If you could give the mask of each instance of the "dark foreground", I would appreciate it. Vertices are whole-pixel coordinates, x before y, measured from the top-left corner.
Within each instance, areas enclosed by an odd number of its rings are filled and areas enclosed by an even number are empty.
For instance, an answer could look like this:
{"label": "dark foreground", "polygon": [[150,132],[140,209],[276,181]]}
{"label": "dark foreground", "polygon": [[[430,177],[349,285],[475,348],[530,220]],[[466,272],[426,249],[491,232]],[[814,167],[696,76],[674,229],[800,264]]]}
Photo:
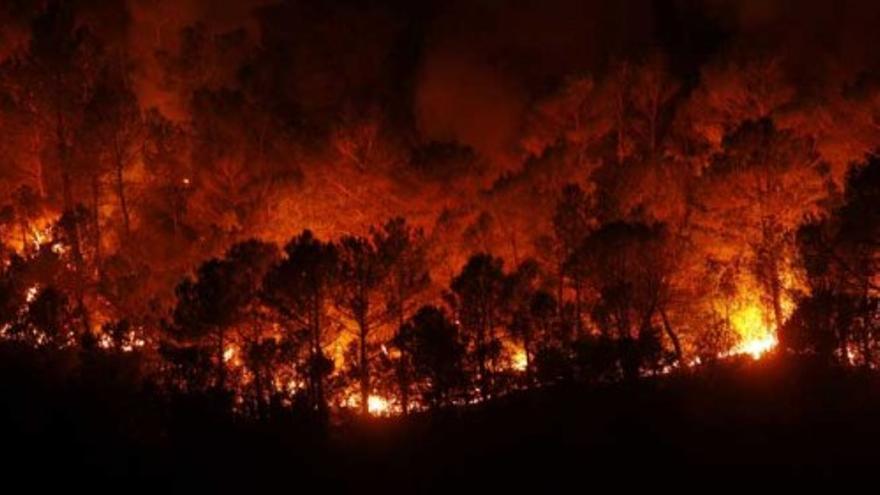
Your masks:
{"label": "dark foreground", "polygon": [[345,421],[324,433],[313,424],[291,417],[256,425],[209,412],[211,405],[195,401],[164,401],[148,387],[130,391],[129,378],[117,367],[78,371],[38,368],[33,359],[6,356],[0,363],[0,409],[4,457],[0,472],[8,483],[19,479],[36,483],[106,485],[122,489],[145,486],[235,490],[244,488],[378,492],[468,490],[482,486],[491,490],[563,487],[573,482],[585,487],[643,485],[697,489],[709,482],[746,485],[769,478],[804,483],[871,476],[880,461],[880,376],[872,373],[834,369],[771,357],[755,364],[748,359],[689,374],[601,388],[565,386],[513,395],[481,407],[401,420]]}

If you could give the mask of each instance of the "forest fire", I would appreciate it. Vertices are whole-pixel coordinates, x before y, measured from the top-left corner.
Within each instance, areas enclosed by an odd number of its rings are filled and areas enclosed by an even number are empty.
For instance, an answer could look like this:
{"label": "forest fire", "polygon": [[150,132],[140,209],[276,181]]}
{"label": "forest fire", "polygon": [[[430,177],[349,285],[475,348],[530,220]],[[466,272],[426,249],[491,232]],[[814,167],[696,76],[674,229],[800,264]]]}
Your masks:
{"label": "forest fire", "polygon": [[234,361],[236,358],[237,353],[236,351],[236,347],[229,345],[225,347],[223,354],[223,362],[229,365],[234,365]]}
{"label": "forest fire", "polygon": [[28,289],[27,288],[25,299],[27,303],[32,303],[36,298],[38,294],[40,289],[39,286],[34,286]]}
{"label": "forest fire", "polygon": [[528,357],[525,349],[517,349],[513,355],[512,362],[511,364],[513,369],[519,372],[523,372],[527,370],[528,364]]}
{"label": "forest fire", "polygon": [[[397,416],[401,414],[400,409],[396,407],[391,401],[384,397],[379,395],[372,394],[367,397],[367,406],[366,411],[370,416],[379,417],[386,417]],[[343,406],[348,409],[353,411],[357,411],[361,409],[361,399],[359,395],[355,393],[347,396],[343,402]]]}
{"label": "forest fire", "polygon": [[[400,425],[552,399],[557,394],[626,394],[722,377],[727,370],[806,362],[842,373],[880,370],[880,57],[865,47],[880,46],[880,6],[788,2],[559,0],[504,2],[257,0],[40,0],[0,2],[0,359],[0,367],[52,363],[17,375],[57,381],[38,390],[73,390],[64,401],[116,393],[126,405],[148,396],[155,417],[143,422],[163,442],[172,430],[213,437],[187,421],[202,415],[218,418],[211,427],[261,431],[321,431],[350,423]],[[619,428],[615,422],[580,436],[597,438]],[[97,424],[117,411],[94,410]]]}
{"label": "forest fire", "polygon": [[[50,232],[45,232],[38,229],[33,229],[31,233],[33,245],[33,249],[38,249],[46,242],[51,238]],[[23,245],[21,250],[23,250],[28,246]]]}
{"label": "forest fire", "polygon": [[767,318],[758,305],[749,305],[737,311],[731,318],[732,324],[740,340],[729,353],[733,355],[740,354],[747,354],[756,359],[760,358],[763,354],[773,349],[778,344],[774,329],[768,325]]}
{"label": "forest fire", "polygon": [[385,416],[391,413],[391,409],[390,404],[385,398],[375,395],[371,395],[368,399],[368,411],[371,415],[378,416]]}

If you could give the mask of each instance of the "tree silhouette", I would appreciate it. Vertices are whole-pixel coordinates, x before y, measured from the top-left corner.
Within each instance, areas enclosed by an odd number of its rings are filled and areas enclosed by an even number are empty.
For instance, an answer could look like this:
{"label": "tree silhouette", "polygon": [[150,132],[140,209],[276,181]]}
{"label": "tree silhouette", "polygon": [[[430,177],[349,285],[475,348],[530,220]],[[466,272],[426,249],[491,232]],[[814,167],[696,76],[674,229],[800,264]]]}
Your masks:
{"label": "tree silhouette", "polygon": [[20,187],[14,192],[12,204],[15,215],[19,226],[23,252],[27,253],[33,251],[34,245],[40,242],[34,238],[32,231],[32,222],[40,217],[43,212],[45,206],[37,193],[30,187],[25,185]]}
{"label": "tree silhouette", "polygon": [[76,330],[75,325],[82,324],[78,321],[76,311],[64,293],[50,286],[39,291],[27,305],[26,312],[16,325],[11,326],[10,332],[38,346],[46,346],[53,349],[57,349],[69,346],[75,343]]}
{"label": "tree silhouette", "polygon": [[110,174],[112,186],[125,236],[130,236],[132,228],[130,196],[126,176],[143,150],[147,135],[147,126],[129,81],[126,67],[115,64],[105,68],[97,82],[95,91],[89,102],[84,126],[86,130],[83,146],[91,151],[89,158],[95,160],[100,168],[99,175]]}
{"label": "tree silhouette", "polygon": [[171,336],[185,343],[213,349],[212,354],[216,371],[216,387],[222,391],[227,385],[227,367],[225,360],[230,331],[237,325],[247,322],[258,302],[263,278],[277,258],[277,247],[254,240],[232,246],[223,259],[213,259],[200,266],[195,279],[187,278],[177,287],[177,304],[173,311],[173,321],[168,329]]}
{"label": "tree silhouette", "polygon": [[379,252],[370,240],[352,236],[346,236],[339,241],[339,281],[336,298],[337,306],[344,315],[354,321],[357,326],[357,340],[358,344],[357,361],[361,413],[368,414],[368,399],[371,391],[370,376],[370,357],[368,347],[375,327],[386,320],[388,312],[379,299],[390,268],[386,259],[381,258]]}
{"label": "tree silhouette", "polygon": [[427,242],[423,231],[409,225],[403,217],[395,217],[380,227],[371,229],[372,242],[382,263],[388,267],[388,273],[384,285],[386,293],[384,298],[389,313],[398,325],[402,325],[407,317],[414,311],[419,296],[425,292],[431,282],[427,256]]}
{"label": "tree silhouette", "polygon": [[506,327],[511,336],[522,345],[525,358],[526,383],[530,383],[533,365],[532,360],[535,350],[536,338],[547,336],[540,333],[541,326],[549,324],[552,302],[546,299],[547,293],[538,294],[537,286],[540,267],[534,260],[526,260],[519,265],[516,270],[508,275],[505,280],[502,298],[505,304],[503,309],[505,313]]}
{"label": "tree silhouette", "polygon": [[279,314],[290,332],[304,331],[307,336],[309,355],[305,367],[308,378],[308,390],[310,407],[322,417],[327,411],[327,398],[325,392],[325,378],[332,371],[333,362],[325,356],[324,349],[327,328],[327,306],[330,301],[339,278],[338,249],[334,243],[318,241],[310,231],[306,230],[289,242],[284,248],[285,258],[270,270],[266,277],[264,287],[264,298]]}
{"label": "tree silhouette", "polygon": [[444,311],[434,306],[424,306],[401,328],[396,338],[401,348],[412,357],[415,377],[422,389],[422,400],[433,408],[450,406],[465,384],[465,376],[462,364],[465,348],[459,336],[457,327],[449,319]]}
{"label": "tree silhouette", "polygon": [[493,395],[493,374],[495,370],[495,364],[500,353],[500,342],[496,333],[502,321],[503,295],[504,285],[503,260],[487,254],[477,254],[472,256],[459,275],[452,279],[450,301],[465,333],[473,344],[472,352],[476,367],[476,379],[480,387],[480,396],[485,399]]}
{"label": "tree silhouette", "polygon": [[568,184],[563,189],[553,215],[553,223],[557,246],[558,272],[559,282],[557,298],[560,302],[564,300],[564,294],[565,282],[568,281],[574,292],[575,327],[578,334],[582,333],[582,321],[585,292],[586,275],[579,267],[568,262],[586,237],[595,227],[596,222],[592,204],[593,199],[579,186],[575,184]]}
{"label": "tree silhouette", "polygon": [[[637,341],[654,334],[654,321],[669,291],[668,254],[664,250],[665,230],[662,225],[650,226],[642,224],[618,222],[604,225],[584,241],[569,262],[590,275],[590,285],[597,293],[598,299],[593,309],[593,317],[604,337],[617,339],[622,347],[622,356],[630,366],[624,368],[632,379],[638,369],[639,357]],[[680,353],[677,337],[670,331],[675,350]]]}
{"label": "tree silhouette", "polygon": [[88,312],[85,303],[87,276],[81,237],[81,216],[74,213],[82,203],[77,194],[76,180],[85,174],[79,169],[86,164],[75,161],[75,152],[88,103],[94,91],[100,59],[99,42],[88,28],[77,23],[74,4],[67,2],[49,2],[46,9],[35,21],[26,63],[18,65],[17,85],[13,90],[30,111],[30,119],[46,152],[40,156],[48,158],[44,171],[53,170],[60,179],[63,211],[68,221],[63,224],[67,230],[66,237],[70,244],[71,256],[78,278],[73,297],[85,332],[91,331]]}
{"label": "tree silhouette", "polygon": [[819,158],[812,150],[810,143],[786,131],[777,130],[769,119],[744,124],[723,140],[724,152],[717,156],[697,193],[700,207],[694,221],[700,232],[709,236],[703,242],[726,259],[736,258],[743,259],[763,291],[772,311],[777,329],[784,323],[782,303],[786,287],[782,278],[793,250],[794,231],[805,216],[815,213],[827,194],[827,183]]}
{"label": "tree silhouette", "polygon": [[[389,324],[393,325],[395,334],[415,310],[415,306],[423,296],[430,285],[431,279],[428,269],[427,242],[423,231],[409,226],[404,218],[398,217],[388,221],[380,227],[371,229],[372,241],[379,257],[388,270],[383,286],[384,302]],[[412,363],[412,356],[403,349],[395,345],[393,338],[391,344],[401,352],[397,359],[389,360],[387,354],[383,354],[387,366],[391,368],[398,391],[398,397],[404,414],[408,414]]]}
{"label": "tree silhouette", "polygon": [[876,314],[880,301],[876,294],[878,288],[875,280],[880,269],[876,257],[877,247],[880,243],[880,217],[875,206],[880,199],[880,166],[875,158],[855,170],[849,175],[842,205],[833,210],[832,215],[801,226],[797,234],[797,243],[811,293],[801,297],[790,323],[782,327],[781,340],[786,347],[797,352],[812,352],[828,359],[833,349],[840,361],[852,364],[857,355],[862,366],[869,367],[874,364],[878,324]]}

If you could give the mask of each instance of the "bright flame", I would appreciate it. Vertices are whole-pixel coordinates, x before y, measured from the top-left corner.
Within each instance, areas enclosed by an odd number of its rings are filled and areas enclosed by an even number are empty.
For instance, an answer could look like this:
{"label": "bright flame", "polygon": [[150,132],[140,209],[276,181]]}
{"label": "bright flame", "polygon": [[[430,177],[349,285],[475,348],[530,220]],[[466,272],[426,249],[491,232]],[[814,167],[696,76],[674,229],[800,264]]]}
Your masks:
{"label": "bright flame", "polygon": [[[379,395],[369,395],[367,399],[367,413],[373,416],[390,416],[398,412],[388,399]],[[359,394],[353,393],[345,398],[341,405],[347,408],[359,410],[361,402]]]}
{"label": "bright flame", "polygon": [[390,405],[388,401],[384,398],[380,396],[374,395],[370,395],[367,402],[368,410],[369,414],[376,416],[387,416],[390,412]]}
{"label": "bright flame", "polygon": [[525,349],[517,349],[512,357],[512,367],[514,370],[522,372],[526,370],[528,362],[526,354]]}
{"label": "bright flame", "polygon": [[749,303],[733,313],[730,318],[732,326],[740,338],[740,342],[726,354],[733,355],[747,354],[758,360],[762,355],[774,348],[778,342],[773,328],[768,322],[760,306],[754,303]]}
{"label": "bright flame", "polygon": [[856,345],[849,342],[846,346],[846,356],[847,362],[851,365],[856,365],[857,361],[858,354]]}
{"label": "bright flame", "polygon": [[[30,242],[34,250],[39,250],[43,244],[49,242],[52,238],[52,226],[56,219],[55,217],[47,216],[34,221],[29,227],[30,233]],[[27,251],[27,246],[25,245],[21,246],[22,251]]]}
{"label": "bright flame", "polygon": [[223,361],[228,363],[229,362],[234,358],[236,354],[236,350],[234,346],[230,345],[225,348],[223,355]]}
{"label": "bright flame", "polygon": [[137,348],[145,347],[143,346],[147,343],[141,338],[135,336],[134,332],[131,332],[131,336],[129,340],[129,343],[123,344],[122,349],[125,352],[130,352]]}
{"label": "bright flame", "polygon": [[39,286],[34,286],[27,289],[26,296],[26,302],[28,303],[32,303],[36,298],[39,292]]}
{"label": "bright flame", "polygon": [[770,335],[760,339],[747,341],[735,346],[731,353],[732,354],[749,354],[755,359],[759,359],[762,355],[775,348],[778,342],[775,336]]}
{"label": "bright flame", "polygon": [[34,249],[38,249],[51,238],[50,224],[41,228],[39,227],[35,227],[31,228],[31,235]]}

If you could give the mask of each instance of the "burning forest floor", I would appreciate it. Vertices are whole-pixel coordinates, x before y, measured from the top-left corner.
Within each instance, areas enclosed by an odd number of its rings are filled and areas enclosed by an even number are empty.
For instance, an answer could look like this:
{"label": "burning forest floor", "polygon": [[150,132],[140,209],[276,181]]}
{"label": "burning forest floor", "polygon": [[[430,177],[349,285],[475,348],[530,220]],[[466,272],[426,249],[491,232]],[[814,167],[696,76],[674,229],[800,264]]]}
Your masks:
{"label": "burning forest floor", "polygon": [[735,483],[781,478],[799,483],[865,475],[863,468],[877,461],[873,454],[880,435],[880,375],[874,372],[818,366],[811,362],[769,355],[757,361],[744,356],[681,374],[599,387],[562,385],[517,393],[476,406],[403,418],[337,419],[328,429],[293,416],[259,424],[216,413],[209,402],[193,399],[166,401],[147,388],[135,391],[125,385],[125,374],[110,375],[99,369],[85,370],[74,380],[56,367],[50,372],[19,352],[16,358],[2,360],[0,418],[4,427],[5,477],[42,481],[89,480],[89,485],[135,481],[140,483],[222,489],[261,486],[318,487],[338,491],[435,492],[463,487],[512,488],[568,486],[571,482],[655,485],[686,476],[690,483],[723,479]]}

